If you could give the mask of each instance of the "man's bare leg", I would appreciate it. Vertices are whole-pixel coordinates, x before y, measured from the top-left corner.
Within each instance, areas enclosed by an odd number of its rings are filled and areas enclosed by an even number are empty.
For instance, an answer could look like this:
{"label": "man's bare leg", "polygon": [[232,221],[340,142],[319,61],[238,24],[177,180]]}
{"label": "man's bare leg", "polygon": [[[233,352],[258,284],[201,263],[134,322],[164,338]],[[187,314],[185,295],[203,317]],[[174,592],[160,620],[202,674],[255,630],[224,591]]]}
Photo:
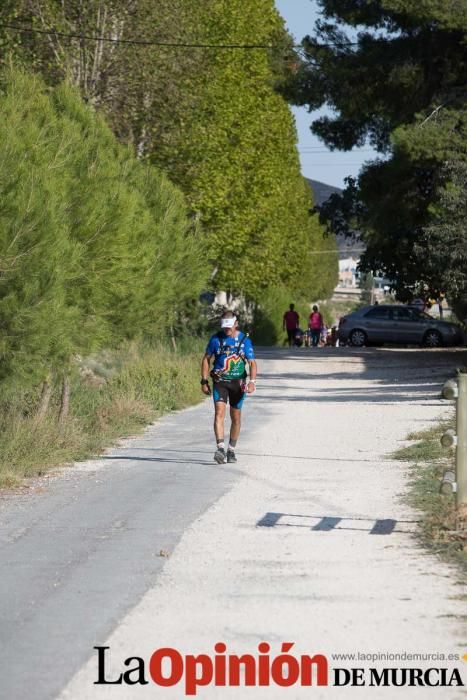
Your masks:
{"label": "man's bare leg", "polygon": [[230,411],[231,423],[229,444],[227,452],[227,462],[236,462],[235,449],[238,437],[239,437],[241,425],[241,410],[237,408],[230,407]]}
{"label": "man's bare leg", "polygon": [[226,409],[226,404],[221,401],[216,401],[215,403],[214,430],[217,443],[224,442],[224,425]]}
{"label": "man's bare leg", "polygon": [[219,463],[225,463],[225,455],[224,428],[226,405],[223,401],[216,401],[214,405],[215,406],[214,425],[214,429],[217,445],[217,450],[214,456],[215,461]]}
{"label": "man's bare leg", "polygon": [[[230,429],[230,445],[235,446],[237,440],[239,436],[241,427],[241,409],[230,407],[231,428]],[[232,441],[236,441],[233,445]]]}

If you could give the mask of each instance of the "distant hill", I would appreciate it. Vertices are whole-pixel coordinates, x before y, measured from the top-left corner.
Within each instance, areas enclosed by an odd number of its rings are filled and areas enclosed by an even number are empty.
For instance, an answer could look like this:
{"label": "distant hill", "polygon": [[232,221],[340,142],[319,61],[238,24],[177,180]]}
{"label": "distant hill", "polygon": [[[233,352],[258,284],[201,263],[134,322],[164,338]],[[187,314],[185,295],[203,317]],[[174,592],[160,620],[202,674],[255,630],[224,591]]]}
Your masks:
{"label": "distant hill", "polygon": [[[340,188],[307,178],[305,178],[313,193],[315,205],[319,207],[333,194],[340,194],[343,190]],[[351,257],[358,259],[360,257],[363,245],[358,238],[353,240],[344,236],[338,236],[337,241],[340,259]]]}
{"label": "distant hill", "polygon": [[340,188],[323,183],[319,181],[313,180],[308,178],[304,178],[307,182],[312,190],[314,197],[315,205],[320,206],[333,194],[339,194],[343,191]]}

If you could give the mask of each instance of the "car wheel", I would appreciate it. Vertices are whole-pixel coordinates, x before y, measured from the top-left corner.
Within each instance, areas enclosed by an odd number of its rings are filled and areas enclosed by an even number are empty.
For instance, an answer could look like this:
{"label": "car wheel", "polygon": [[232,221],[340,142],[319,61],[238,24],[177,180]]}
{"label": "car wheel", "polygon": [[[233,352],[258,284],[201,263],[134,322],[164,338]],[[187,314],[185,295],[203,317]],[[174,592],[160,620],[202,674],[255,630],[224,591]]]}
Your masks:
{"label": "car wheel", "polygon": [[359,329],[355,329],[350,333],[349,338],[351,345],[357,347],[364,347],[367,342],[367,337],[365,332]]}
{"label": "car wheel", "polygon": [[423,338],[423,344],[427,347],[440,347],[442,344],[442,337],[440,332],[434,329],[429,329],[425,334]]}

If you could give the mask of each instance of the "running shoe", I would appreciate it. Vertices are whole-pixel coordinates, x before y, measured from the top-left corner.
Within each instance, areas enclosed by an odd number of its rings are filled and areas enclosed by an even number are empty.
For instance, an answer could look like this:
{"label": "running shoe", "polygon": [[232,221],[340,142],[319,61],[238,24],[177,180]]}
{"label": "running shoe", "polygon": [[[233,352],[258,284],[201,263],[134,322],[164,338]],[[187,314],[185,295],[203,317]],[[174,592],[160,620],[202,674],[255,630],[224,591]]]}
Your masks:
{"label": "running shoe", "polygon": [[214,454],[214,461],[218,463],[218,464],[222,464],[227,462],[227,458],[226,453],[224,448],[217,448],[216,452]]}
{"label": "running shoe", "polygon": [[227,463],[236,463],[237,461],[237,459],[234,450],[230,449],[228,449],[227,452]]}

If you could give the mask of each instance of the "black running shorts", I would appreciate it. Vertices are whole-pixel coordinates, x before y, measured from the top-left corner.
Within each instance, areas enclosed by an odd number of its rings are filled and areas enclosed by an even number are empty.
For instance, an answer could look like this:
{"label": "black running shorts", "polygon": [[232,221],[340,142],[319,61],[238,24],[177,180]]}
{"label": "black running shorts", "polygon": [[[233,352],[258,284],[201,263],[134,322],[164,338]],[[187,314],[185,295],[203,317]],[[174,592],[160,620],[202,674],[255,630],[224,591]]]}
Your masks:
{"label": "black running shorts", "polygon": [[230,403],[230,407],[241,409],[245,397],[243,380],[224,380],[213,383],[213,396],[214,402]]}

